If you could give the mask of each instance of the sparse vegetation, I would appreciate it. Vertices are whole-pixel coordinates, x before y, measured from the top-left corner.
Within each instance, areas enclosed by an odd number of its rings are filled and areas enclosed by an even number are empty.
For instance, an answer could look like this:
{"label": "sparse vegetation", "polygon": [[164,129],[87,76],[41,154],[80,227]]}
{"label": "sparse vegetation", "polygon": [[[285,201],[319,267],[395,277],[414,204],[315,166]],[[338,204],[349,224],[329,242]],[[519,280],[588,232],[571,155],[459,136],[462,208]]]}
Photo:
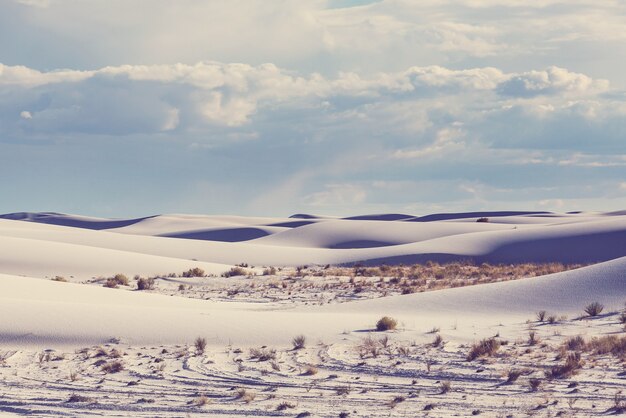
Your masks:
{"label": "sparse vegetation", "polygon": [[292,339],[292,343],[294,351],[295,350],[299,350],[305,348],[306,342],[306,337],[303,335],[298,335]]}
{"label": "sparse vegetation", "polygon": [[153,278],[139,278],[137,282],[137,290],[143,291],[144,290],[150,290],[154,289],[155,279]]}
{"label": "sparse vegetation", "polygon": [[499,341],[492,337],[493,338],[484,339],[477,343],[473,344],[467,356],[467,361],[472,361],[480,357],[489,356],[493,356],[497,352],[501,345]]}
{"label": "sparse vegetation", "polygon": [[276,350],[265,347],[259,348],[250,348],[250,358],[262,362],[276,359]]}
{"label": "sparse vegetation", "polygon": [[117,360],[113,361],[104,363],[101,367],[101,369],[104,373],[111,374],[120,372],[124,370],[124,366],[122,362]]}
{"label": "sparse vegetation", "polygon": [[598,302],[593,302],[591,303],[585,307],[584,311],[588,316],[593,317],[597,316],[603,311],[604,307],[603,305]]}
{"label": "sparse vegetation", "polygon": [[204,354],[207,343],[206,339],[201,337],[197,337],[194,343],[194,344],[196,351],[197,354],[199,355]]}
{"label": "sparse vegetation", "polygon": [[388,316],[384,316],[377,321],[376,326],[376,330],[380,332],[384,331],[395,330],[397,326],[397,320],[394,319]]}
{"label": "sparse vegetation", "polygon": [[202,268],[194,267],[182,273],[182,277],[190,278],[191,277],[203,277],[205,276],[205,272]]}

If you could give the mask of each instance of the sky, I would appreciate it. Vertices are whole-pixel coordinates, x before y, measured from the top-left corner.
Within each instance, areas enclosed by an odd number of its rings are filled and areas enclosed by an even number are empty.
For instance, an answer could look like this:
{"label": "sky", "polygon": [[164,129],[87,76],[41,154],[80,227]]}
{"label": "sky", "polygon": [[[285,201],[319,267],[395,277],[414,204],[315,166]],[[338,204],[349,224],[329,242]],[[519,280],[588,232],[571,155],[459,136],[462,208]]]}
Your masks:
{"label": "sky", "polygon": [[281,216],[300,213],[340,216],[389,212],[419,215],[437,212],[486,210],[609,211],[626,209],[626,2],[619,0],[283,0],[262,1],[132,0],[1,0],[0,5],[0,212],[51,211],[108,217],[128,217],[167,213],[182,213]]}

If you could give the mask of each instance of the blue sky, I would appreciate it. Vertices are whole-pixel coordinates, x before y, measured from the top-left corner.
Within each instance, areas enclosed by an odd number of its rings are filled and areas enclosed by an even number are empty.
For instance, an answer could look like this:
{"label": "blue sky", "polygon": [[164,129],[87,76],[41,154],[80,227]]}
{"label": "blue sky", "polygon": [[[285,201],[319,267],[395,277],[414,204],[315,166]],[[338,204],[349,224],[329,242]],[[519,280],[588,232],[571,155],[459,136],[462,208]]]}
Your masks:
{"label": "blue sky", "polygon": [[626,209],[626,80],[622,71],[626,56],[626,5],[622,1],[420,0],[331,0],[198,2],[193,0],[6,0],[0,8],[0,211],[52,211],[119,217],[175,212],[282,216],[298,212],[337,215],[389,212],[420,213],[492,209],[583,210]]}

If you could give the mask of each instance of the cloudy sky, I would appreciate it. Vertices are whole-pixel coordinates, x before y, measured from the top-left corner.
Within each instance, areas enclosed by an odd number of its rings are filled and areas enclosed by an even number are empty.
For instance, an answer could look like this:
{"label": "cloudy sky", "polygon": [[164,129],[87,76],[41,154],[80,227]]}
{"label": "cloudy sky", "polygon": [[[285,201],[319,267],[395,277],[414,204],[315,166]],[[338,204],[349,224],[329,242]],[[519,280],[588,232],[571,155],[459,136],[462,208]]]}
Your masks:
{"label": "cloudy sky", "polygon": [[420,215],[433,212],[496,209],[573,211],[626,209],[626,2],[619,0],[317,0],[227,1],[169,0],[1,0],[0,11],[0,212],[53,211],[119,217],[167,213],[197,213],[283,216],[298,212],[339,215],[398,212]]}

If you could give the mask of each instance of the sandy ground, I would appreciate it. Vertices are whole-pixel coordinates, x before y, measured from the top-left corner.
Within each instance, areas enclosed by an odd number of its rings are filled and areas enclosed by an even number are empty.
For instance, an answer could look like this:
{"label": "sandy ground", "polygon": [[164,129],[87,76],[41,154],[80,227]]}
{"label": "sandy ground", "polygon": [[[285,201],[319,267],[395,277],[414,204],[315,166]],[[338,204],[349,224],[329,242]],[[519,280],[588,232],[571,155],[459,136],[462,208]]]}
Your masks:
{"label": "sandy ground", "polygon": [[[481,225],[474,218],[441,216],[432,222],[318,218],[302,219],[172,216],[116,221],[51,214],[28,214],[0,221],[0,415],[55,416],[314,416],[325,417],[398,416],[605,416],[624,412],[626,340],[624,331],[626,291],[626,221],[622,214],[532,214],[496,217]],[[382,275],[362,267],[326,267],[331,264],[384,259],[388,264],[435,254],[457,261],[449,271],[437,263],[415,269],[391,265]],[[481,267],[480,258],[511,264],[511,260],[564,263],[546,270],[536,266],[537,278],[519,264]],[[137,291],[133,275],[158,275],[155,290]],[[128,274],[131,287],[107,288],[102,285],[115,273]],[[218,277],[239,262],[252,261],[243,276]],[[180,273],[192,267],[202,268],[209,277],[167,277],[170,272]],[[376,331],[377,321],[387,315],[398,322],[394,330]],[[592,316],[583,311],[597,301],[604,308]],[[304,348],[294,349],[293,338],[305,335]],[[470,358],[477,347],[491,347],[492,351]],[[262,276],[272,263],[277,272]],[[200,351],[195,342],[199,337],[205,343]],[[63,275],[68,282],[50,280]]]}

